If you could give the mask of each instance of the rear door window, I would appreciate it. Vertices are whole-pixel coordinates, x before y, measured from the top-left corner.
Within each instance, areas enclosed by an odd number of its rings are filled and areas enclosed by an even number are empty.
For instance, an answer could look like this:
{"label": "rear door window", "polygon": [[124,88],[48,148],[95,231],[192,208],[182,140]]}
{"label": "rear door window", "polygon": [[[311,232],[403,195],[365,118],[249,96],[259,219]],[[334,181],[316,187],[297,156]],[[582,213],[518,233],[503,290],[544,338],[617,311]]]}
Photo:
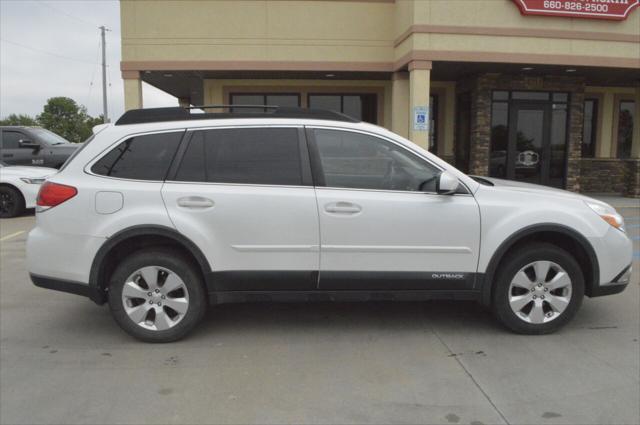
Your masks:
{"label": "rear door window", "polygon": [[2,142],[1,147],[4,149],[19,149],[19,141],[26,138],[24,134],[20,132],[15,131],[11,131],[4,130],[2,133]]}
{"label": "rear door window", "polygon": [[113,177],[138,180],[145,180],[162,181],[165,177],[184,133],[183,131],[136,136],[129,138],[117,146],[93,165],[91,171],[96,174]]}
{"label": "rear door window", "polygon": [[297,128],[237,128],[235,129],[217,129],[194,132],[175,177],[176,181],[278,185],[303,185],[301,156]]}

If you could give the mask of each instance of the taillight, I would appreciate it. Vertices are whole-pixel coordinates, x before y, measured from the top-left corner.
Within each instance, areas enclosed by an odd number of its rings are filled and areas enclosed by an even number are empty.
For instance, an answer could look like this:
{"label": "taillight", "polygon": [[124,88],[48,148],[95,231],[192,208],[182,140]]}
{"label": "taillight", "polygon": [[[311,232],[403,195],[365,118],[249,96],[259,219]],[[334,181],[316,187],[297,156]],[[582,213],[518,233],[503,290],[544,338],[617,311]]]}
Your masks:
{"label": "taillight", "polygon": [[37,206],[44,207],[53,207],[62,203],[74,197],[77,193],[77,189],[71,186],[50,182],[45,182],[40,189],[37,198]]}

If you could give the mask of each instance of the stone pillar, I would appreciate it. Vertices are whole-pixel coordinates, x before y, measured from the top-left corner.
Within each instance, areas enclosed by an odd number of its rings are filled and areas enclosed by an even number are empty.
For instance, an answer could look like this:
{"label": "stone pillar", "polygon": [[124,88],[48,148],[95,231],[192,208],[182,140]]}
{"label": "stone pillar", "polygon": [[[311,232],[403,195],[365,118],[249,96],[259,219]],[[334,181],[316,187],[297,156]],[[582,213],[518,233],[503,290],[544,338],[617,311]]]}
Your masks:
{"label": "stone pillar", "polygon": [[409,81],[409,74],[406,72],[397,72],[392,75],[392,93],[391,124],[391,130],[395,133],[409,139],[409,100],[410,96]]}
{"label": "stone pillar", "polygon": [[491,132],[491,121],[492,89],[498,87],[498,80],[499,76],[496,74],[487,74],[478,77],[471,91],[471,128],[469,152],[469,174],[485,176],[489,176],[489,165]]}
{"label": "stone pillar", "polygon": [[637,84],[635,91],[635,113],[633,119],[633,134],[631,154],[631,158],[627,164],[626,190],[625,195],[631,197],[640,198],[640,84]]}
{"label": "stone pillar", "polygon": [[635,113],[633,119],[633,133],[631,154],[631,158],[640,158],[640,84],[637,84],[635,90]]}
{"label": "stone pillar", "polygon": [[581,170],[581,146],[583,134],[583,129],[584,101],[585,97],[584,92],[584,86],[582,83],[576,91],[572,92],[570,96],[569,115],[569,123],[566,146],[567,150],[566,189],[575,192],[580,192]]}
{"label": "stone pillar", "polygon": [[[428,148],[428,131],[414,129],[413,119],[413,114],[414,108],[419,107],[429,108],[430,86],[430,75],[432,64],[430,61],[413,61],[408,64],[409,74],[409,139],[420,146],[426,149]],[[429,119],[426,120],[428,125]]]}
{"label": "stone pillar", "polygon": [[142,86],[139,71],[122,71],[122,77],[124,81],[124,89],[125,111],[133,109],[138,109],[143,108]]}

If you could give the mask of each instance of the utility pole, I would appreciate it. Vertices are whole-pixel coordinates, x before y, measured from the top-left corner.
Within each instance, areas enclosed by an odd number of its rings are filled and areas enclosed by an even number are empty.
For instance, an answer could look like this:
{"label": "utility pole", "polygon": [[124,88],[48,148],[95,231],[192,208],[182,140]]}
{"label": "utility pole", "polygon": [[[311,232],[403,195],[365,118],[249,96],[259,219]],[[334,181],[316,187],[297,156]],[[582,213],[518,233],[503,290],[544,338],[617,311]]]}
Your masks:
{"label": "utility pole", "polygon": [[100,26],[101,34],[102,56],[102,78],[103,100],[103,122],[108,124],[109,120],[108,115],[107,92],[107,86],[106,63],[106,45],[105,34],[108,29],[104,26]]}

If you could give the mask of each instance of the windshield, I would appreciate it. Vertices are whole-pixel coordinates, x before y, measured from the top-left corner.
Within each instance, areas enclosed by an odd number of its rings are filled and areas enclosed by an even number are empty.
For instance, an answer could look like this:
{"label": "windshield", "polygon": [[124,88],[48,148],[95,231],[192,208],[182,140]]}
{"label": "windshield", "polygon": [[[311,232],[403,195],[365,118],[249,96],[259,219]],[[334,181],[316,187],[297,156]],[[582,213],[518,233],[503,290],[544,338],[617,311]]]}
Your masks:
{"label": "windshield", "polygon": [[7,166],[7,164],[1,161],[0,162],[0,168]]}
{"label": "windshield", "polygon": [[48,130],[44,129],[31,129],[32,132],[45,142],[50,145],[55,145],[66,144],[70,143],[70,142],[54,133]]}

